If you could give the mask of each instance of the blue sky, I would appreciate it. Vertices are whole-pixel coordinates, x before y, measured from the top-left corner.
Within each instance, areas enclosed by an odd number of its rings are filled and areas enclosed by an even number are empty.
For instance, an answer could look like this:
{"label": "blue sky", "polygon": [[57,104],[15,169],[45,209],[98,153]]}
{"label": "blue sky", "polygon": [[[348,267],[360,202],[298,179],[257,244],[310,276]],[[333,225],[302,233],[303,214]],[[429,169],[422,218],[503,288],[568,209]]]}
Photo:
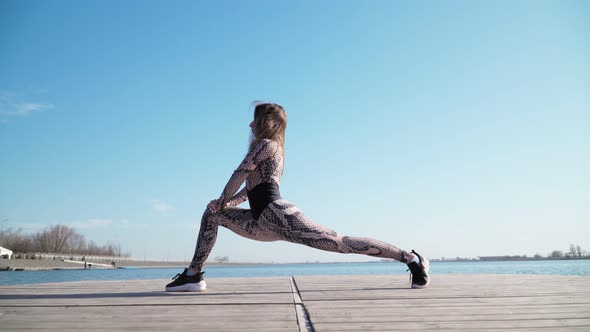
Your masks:
{"label": "blue sky", "polygon": [[[111,1],[1,1],[0,6],[0,216],[2,227],[21,227],[28,233],[56,223],[71,225],[96,243],[118,242],[135,257],[159,259],[191,259],[201,216],[208,201],[217,197],[247,149],[252,100],[267,100],[283,104],[288,114],[286,167],[281,187],[283,197],[299,206],[308,217],[346,235],[376,237],[408,250],[415,249],[431,257],[548,253],[554,249],[566,250],[571,242],[590,250],[590,5],[584,1],[465,1],[410,3],[398,1],[210,1]],[[290,262],[311,261],[365,261],[367,257],[327,253],[284,242],[260,243],[240,238],[223,228],[211,256],[229,256],[232,261]]]}

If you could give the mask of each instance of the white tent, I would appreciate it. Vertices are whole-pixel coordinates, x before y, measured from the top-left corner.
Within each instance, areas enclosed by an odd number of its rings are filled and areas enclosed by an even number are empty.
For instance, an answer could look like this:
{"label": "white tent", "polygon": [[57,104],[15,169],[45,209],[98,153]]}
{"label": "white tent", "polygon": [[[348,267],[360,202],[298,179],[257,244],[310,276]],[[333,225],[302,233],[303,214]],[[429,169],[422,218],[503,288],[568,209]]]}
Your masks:
{"label": "white tent", "polygon": [[10,250],[3,247],[0,247],[0,257],[2,257],[2,259],[5,255],[10,259],[13,253],[14,252]]}

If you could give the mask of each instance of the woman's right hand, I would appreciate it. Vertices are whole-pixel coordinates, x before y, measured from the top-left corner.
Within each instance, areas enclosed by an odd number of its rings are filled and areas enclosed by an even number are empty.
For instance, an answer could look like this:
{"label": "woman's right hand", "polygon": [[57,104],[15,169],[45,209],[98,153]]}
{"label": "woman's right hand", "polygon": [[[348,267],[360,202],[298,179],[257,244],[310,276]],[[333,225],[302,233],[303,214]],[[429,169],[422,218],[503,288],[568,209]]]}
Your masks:
{"label": "woman's right hand", "polygon": [[212,212],[216,212],[220,210],[219,204],[219,200],[217,199],[213,199],[207,206],[207,208],[211,210]]}

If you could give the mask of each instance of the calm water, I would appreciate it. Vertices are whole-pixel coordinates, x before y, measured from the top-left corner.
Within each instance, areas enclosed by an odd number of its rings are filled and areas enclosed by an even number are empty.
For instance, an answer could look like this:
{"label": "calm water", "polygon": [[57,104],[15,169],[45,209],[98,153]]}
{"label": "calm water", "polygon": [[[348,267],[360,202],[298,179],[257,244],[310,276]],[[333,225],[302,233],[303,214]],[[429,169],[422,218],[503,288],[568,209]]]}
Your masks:
{"label": "calm water", "polygon": [[[206,268],[206,278],[237,277],[257,277],[303,275],[360,275],[383,274],[407,274],[405,265],[397,263],[349,263],[323,264],[288,264],[241,266],[214,266]],[[146,279],[171,279],[176,273],[183,272],[179,268],[130,268],[126,269],[102,270],[63,270],[41,271],[12,271],[0,272],[0,285],[10,285],[89,280],[123,280]],[[435,262],[431,264],[431,274],[531,274],[566,275],[590,275],[590,260],[556,261],[497,262]]]}

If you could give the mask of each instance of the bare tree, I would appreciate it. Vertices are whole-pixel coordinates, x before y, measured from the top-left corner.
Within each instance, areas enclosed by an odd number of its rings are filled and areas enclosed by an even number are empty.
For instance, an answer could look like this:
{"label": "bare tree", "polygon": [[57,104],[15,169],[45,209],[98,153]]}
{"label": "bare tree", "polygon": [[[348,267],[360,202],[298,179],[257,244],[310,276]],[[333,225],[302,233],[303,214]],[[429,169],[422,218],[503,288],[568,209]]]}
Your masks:
{"label": "bare tree", "polygon": [[33,245],[33,241],[31,237],[22,234],[22,229],[13,230],[12,228],[7,228],[2,231],[3,241],[3,246],[15,252],[25,253],[34,251]]}
{"label": "bare tree", "polygon": [[38,251],[42,252],[61,253],[67,253],[69,249],[67,245],[70,238],[75,234],[77,234],[73,228],[66,226],[57,224],[59,225],[50,226],[50,227],[35,235],[35,239],[38,246]]}
{"label": "bare tree", "polygon": [[114,250],[115,250],[113,254],[115,256],[122,256],[122,248],[120,244],[118,243],[114,245]]}
{"label": "bare tree", "polygon": [[576,248],[574,244],[572,242],[569,247],[569,254],[573,257],[577,256],[576,255]]}
{"label": "bare tree", "polygon": [[577,245],[576,248],[577,255],[578,257],[582,257],[582,250],[580,245]]}
{"label": "bare tree", "polygon": [[89,241],[87,245],[86,254],[98,254],[100,248],[98,246],[93,240]]}
{"label": "bare tree", "polygon": [[67,245],[69,240],[73,235],[73,234],[77,234],[73,228],[67,226],[61,225],[54,225],[56,226],[50,227],[49,232],[50,238],[53,243],[53,252],[64,252],[68,251]]}
{"label": "bare tree", "polygon": [[2,237],[4,246],[16,253],[27,253],[40,252],[62,254],[100,255],[107,256],[129,256],[128,253],[123,254],[120,244],[110,243],[106,245],[100,246],[93,241],[87,242],[84,236],[76,232],[74,228],[63,225],[55,225],[33,234],[22,234],[22,229],[14,230],[12,228],[2,229],[0,236]]}
{"label": "bare tree", "polygon": [[553,250],[549,256],[552,258],[562,258],[564,256],[562,251],[558,250],[554,250],[554,252]]}
{"label": "bare tree", "polygon": [[76,233],[74,233],[69,239],[68,241],[67,248],[69,252],[76,253],[83,253],[83,252],[87,245],[86,246],[86,241],[83,235]]}
{"label": "bare tree", "polygon": [[229,257],[227,256],[216,256],[215,258],[215,262],[216,261],[220,263],[229,262]]}

